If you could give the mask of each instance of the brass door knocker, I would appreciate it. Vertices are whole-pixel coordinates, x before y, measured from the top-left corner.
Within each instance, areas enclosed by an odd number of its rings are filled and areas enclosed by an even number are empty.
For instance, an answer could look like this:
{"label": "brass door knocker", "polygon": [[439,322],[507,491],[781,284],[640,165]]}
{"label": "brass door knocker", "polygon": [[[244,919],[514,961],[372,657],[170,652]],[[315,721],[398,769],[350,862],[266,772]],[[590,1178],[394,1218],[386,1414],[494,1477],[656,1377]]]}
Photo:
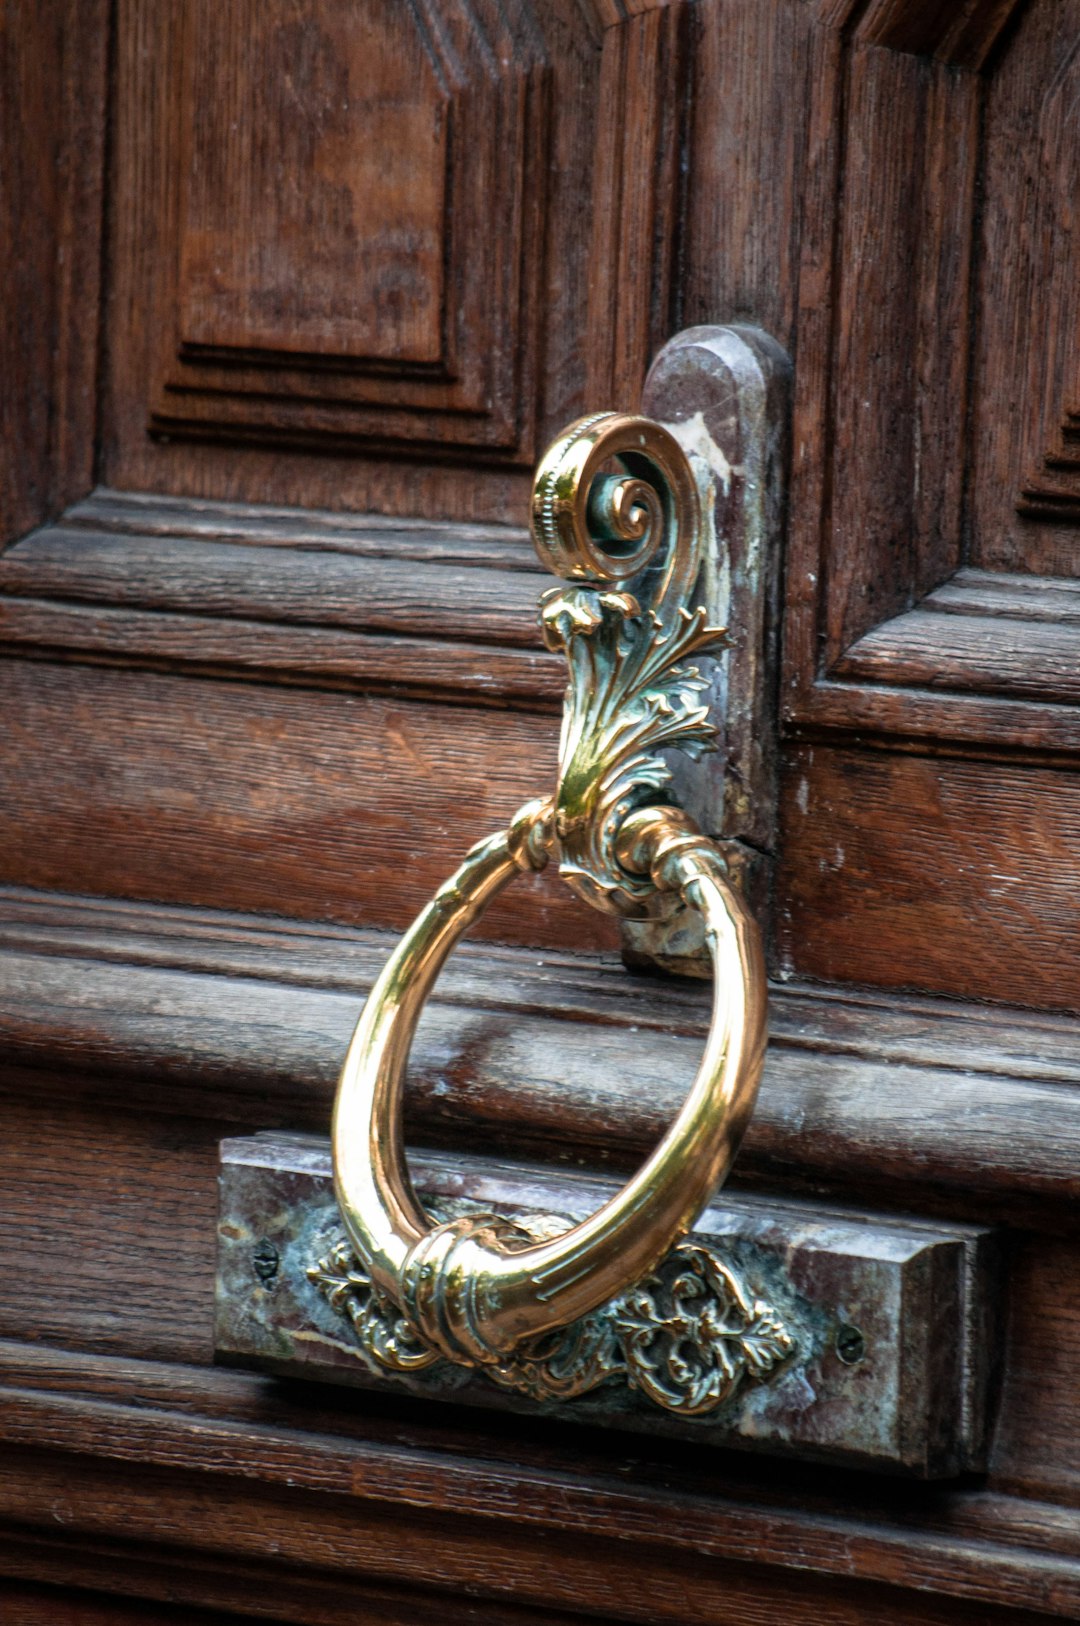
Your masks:
{"label": "brass door knocker", "polygon": [[[525,804],[505,830],[476,846],[416,920],[374,984],[352,1038],[338,1087],[333,1126],[334,1185],[345,1228],[374,1285],[401,1312],[403,1338],[421,1363],[434,1352],[461,1364],[499,1370],[524,1356],[537,1339],[586,1315],[648,1274],[688,1231],[732,1164],[755,1102],[766,1042],[766,979],[758,926],[729,882],[719,850],[671,800],[671,773],[660,752],[676,747],[696,757],[714,742],[703,679],[686,658],[725,647],[725,634],[689,603],[700,571],[703,531],[697,487],[687,456],[668,430],[644,417],[602,413],[578,421],[555,442],[539,466],[533,492],[532,531],[540,559],[569,584],[544,593],[540,613],[546,643],[565,652],[569,667],[555,796]],[[411,1187],[402,1140],[402,1091],[409,1050],[422,1008],[450,951],[496,895],[521,871],[542,869],[553,854],[572,889],[594,906],[630,917],[661,912],[680,899],[701,914],[715,972],[712,1021],[703,1059],[683,1106],[656,1150],[618,1195],[562,1235],[539,1239],[518,1223],[495,1213],[469,1214],[436,1225],[426,1215]]]}

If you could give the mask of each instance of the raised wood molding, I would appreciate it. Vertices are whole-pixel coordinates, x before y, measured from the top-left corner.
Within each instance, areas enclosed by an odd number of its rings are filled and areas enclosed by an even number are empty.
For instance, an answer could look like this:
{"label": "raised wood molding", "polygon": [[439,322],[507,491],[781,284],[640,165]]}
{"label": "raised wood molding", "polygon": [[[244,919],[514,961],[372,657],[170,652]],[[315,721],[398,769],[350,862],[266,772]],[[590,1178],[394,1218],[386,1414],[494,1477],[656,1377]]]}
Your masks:
{"label": "raised wood molding", "polygon": [[1029,359],[1029,392],[1024,403],[1030,415],[1038,419],[1029,438],[1030,469],[1016,498],[1019,513],[1031,519],[1074,525],[1080,523],[1080,410],[1075,406],[1080,374],[1076,353],[1080,332],[1080,300],[1077,295],[1076,255],[1080,254],[1080,233],[1074,227],[1073,189],[1080,142],[1080,41],[1076,42],[1058,69],[1042,107],[1038,133],[1038,179],[1034,210],[1037,229],[1032,235],[1032,285],[1049,309],[1044,312]]}
{"label": "raised wood molding", "polygon": [[[1044,412],[1059,413],[1060,374],[1073,384],[1068,338],[1077,320],[1072,247],[1048,223],[1068,215],[1067,194],[1077,52],[1053,7],[996,3],[962,5],[842,2],[822,5],[811,126],[818,131],[806,190],[801,281],[805,293],[797,375],[785,648],[784,710],[788,731],[811,735],[838,730],[953,743],[967,750],[1070,752],[1080,741],[1071,615],[1053,625],[1054,610],[1069,601],[1069,545],[999,540],[1020,510],[1024,522],[1077,521],[1077,427],[1068,411],[1060,430],[1040,428]],[[977,198],[988,159],[987,108],[1016,41],[1047,74],[1026,69],[1041,121],[1030,159],[1040,219],[1028,296],[1024,256],[1013,233],[1011,282],[997,294],[995,243],[976,238]],[[1037,342],[1022,344],[1035,287],[1057,314],[1036,328]],[[1030,577],[1005,561],[1026,547],[1050,561]],[[993,354],[974,352],[989,321],[997,323],[998,373],[988,371]],[[1016,498],[1018,441],[1035,433],[1027,475]],[[1021,376],[1006,411],[1000,371],[1011,358]],[[974,569],[965,563],[974,530],[991,567]],[[998,167],[1017,146],[1006,126],[995,147]],[[994,50],[1014,22],[1023,26],[1004,51]],[[1051,448],[1034,468],[1039,434]],[[875,253],[864,253],[871,221]]]}
{"label": "raised wood molding", "polygon": [[686,0],[589,0],[599,28],[606,29],[620,26],[633,18],[652,12],[668,8],[681,8],[686,4]]}
{"label": "raised wood molding", "polygon": [[599,135],[594,172],[587,317],[587,406],[601,410],[638,400],[651,359],[675,327],[676,261],[683,203],[682,160],[686,138],[690,8],[683,0],[660,5],[599,5],[606,21],[599,84]]}
{"label": "raised wood molding", "polygon": [[[150,422],[156,430],[313,439],[426,442],[532,455],[531,423],[539,338],[538,272],[543,238],[548,123],[546,59],[528,7],[501,14],[482,3],[450,6],[433,0],[422,10],[369,0],[363,11],[326,3],[311,14],[300,40],[284,19],[257,6],[224,12],[203,0],[186,0],[170,76],[176,123],[174,215],[169,229],[178,257]],[[313,241],[303,222],[313,214],[337,226]],[[327,194],[322,209],[311,210],[311,187]],[[399,154],[409,167],[398,176],[387,155]],[[266,118],[267,97],[287,98]],[[233,196],[240,179],[255,195]],[[355,265],[357,240],[366,256]]]}
{"label": "raised wood molding", "polygon": [[1062,706],[1080,706],[1080,581],[962,569],[907,614],[885,623],[853,644],[833,669],[836,676],[902,686],[999,695]]}
{"label": "raised wood molding", "polygon": [[[804,695],[857,637],[902,611],[960,563],[963,470],[957,457],[967,413],[966,344],[953,342],[969,322],[973,213],[978,157],[978,84],[974,78],[909,55],[865,46],[839,31],[820,30],[815,39],[812,160],[804,212],[800,278],[803,311],[796,376],[786,632],[789,710],[795,714]],[[871,220],[876,252],[864,252]]]}
{"label": "raised wood molding", "polygon": [[[598,4],[558,18],[524,0],[511,6],[426,0],[399,19],[396,0],[370,0],[365,15],[327,0],[312,14],[299,55],[285,23],[256,6],[250,17],[189,0],[144,24],[154,42],[120,69],[129,98],[120,111],[118,298],[147,306],[147,334],[119,335],[113,403],[130,443],[119,481],[156,456],[138,443],[149,426],[163,455],[177,438],[259,446],[281,445],[519,470],[534,462],[540,442],[586,408],[636,401],[650,358],[673,329],[686,136],[685,93],[691,36],[689,2]],[[368,177],[372,155],[409,150],[412,177],[403,193],[381,157]],[[257,112],[294,93],[288,60],[305,78],[302,101],[268,119]],[[313,244],[303,224],[312,212],[332,226]],[[123,154],[141,143],[148,164],[129,173]],[[272,178],[251,197],[232,196],[243,175],[249,188],[264,174]],[[350,272],[358,232],[372,252]],[[319,214],[306,195],[313,186],[325,193]]]}
{"label": "raised wood molding", "polygon": [[[100,492],[0,557],[0,618],[9,650],[0,677],[10,727],[41,738],[60,728],[64,745],[2,775],[6,820],[0,877],[12,882],[404,926],[441,881],[448,862],[552,781],[566,668],[540,641],[537,603],[550,582],[522,533],[509,527],[450,525]],[[698,781],[694,806],[704,829],[764,846],[773,827],[772,686],[787,357],[757,330],[701,328],[680,336],[663,353],[649,387],[651,407],[685,438],[711,530],[725,545],[704,572],[700,593],[720,624],[735,623],[737,636],[714,676],[723,768]],[[616,925],[593,911],[581,918],[565,888],[537,882],[495,907],[483,930],[513,941],[607,943]],[[352,690],[346,695],[294,692],[299,688]],[[211,680],[245,677],[244,687]]]}
{"label": "raised wood molding", "polygon": [[[885,1626],[940,1626],[967,1602],[989,1626],[1075,1616],[1080,1607],[1076,1511],[992,1488],[884,1486],[873,1479],[790,1467],[777,1483],[730,1462],[704,1466],[693,1447],[622,1445],[554,1425],[460,1423],[431,1407],[280,1386],[256,1374],[83,1354],[7,1340],[0,1344],[0,1436],[5,1444],[0,1494],[4,1573],[100,1586],[104,1559],[113,1585],[137,1594],[241,1609],[320,1625],[358,1605],[379,1626],[419,1619],[437,1582],[469,1597],[468,1620],[561,1626],[567,1615],[606,1618],[617,1597],[620,1619],[648,1625],[712,1626],[718,1595],[748,1619],[786,1618],[801,1626],[821,1620],[821,1581],[832,1579],[826,1608],[837,1626],[854,1626],[871,1616]],[[440,1618],[459,1626],[453,1603],[438,1599]],[[403,1613],[376,1613],[397,1595]],[[77,1464],[81,1493],[73,1499],[71,1477]],[[56,1531],[56,1508],[66,1509],[63,1533]],[[500,1612],[476,1614],[491,1599]]]}
{"label": "raised wood molding", "polygon": [[109,47],[109,7],[101,0],[61,0],[51,6],[18,5],[6,8],[0,28],[3,86],[0,96],[0,149],[5,155],[2,187],[4,308],[0,332],[0,546],[55,515],[90,488],[93,478],[98,334],[101,311],[101,249],[105,146],[105,95]]}
{"label": "raised wood molding", "polygon": [[449,696],[474,703],[555,711],[566,683],[562,660],[542,649],[535,610],[545,577],[523,532],[504,526],[438,524],[131,495],[101,490],[0,556],[0,628],[8,645],[22,653],[157,665],[316,687],[347,687]]}
{"label": "raised wood molding", "polygon": [[854,37],[866,44],[934,59],[950,66],[979,72],[1008,22],[1028,0],[822,0],[822,16],[833,27],[851,29]]}
{"label": "raised wood molding", "polygon": [[[610,1581],[600,1560],[641,1553],[626,1619],[714,1622],[718,1586],[790,1589],[792,1573],[841,1583],[828,1608],[846,1626],[865,1620],[873,1584],[875,1620],[919,1621],[923,1588],[944,1594],[925,1626],[966,1598],[989,1621],[1000,1604],[1072,1619],[1080,1605],[1075,1499],[1078,1428],[1073,1396],[1079,1151],[1080,1025],[1031,1013],[791,986],[772,990],[773,1030],[760,1105],[737,1168],[742,1186],[859,1201],[871,1166],[877,1207],[1011,1223],[1043,1233],[1015,1240],[1009,1366],[988,1478],[933,1490],[791,1465],[779,1482],[751,1463],[704,1457],[695,1445],[624,1444],[550,1422],[498,1424],[380,1395],[373,1402],[209,1366],[215,1140],[242,1125],[326,1126],[341,1054],[363,993],[391,943],[387,934],[7,890],[0,893],[0,1068],[16,1178],[7,1189],[4,1238],[19,1268],[8,1274],[0,1355],[0,1546],[5,1572],[97,1586],[119,1573],[134,1594],[231,1605],[280,1595],[282,1617],[320,1622],[321,1586],[456,1584],[456,1577],[552,1611],[547,1542],[576,1607],[611,1611]],[[615,964],[568,952],[540,955],[465,944],[447,967],[413,1063],[410,1138],[627,1167],[657,1137],[697,1057],[708,1019],[706,990],[631,977]],[[44,1209],[54,1176],[20,1137],[34,1125],[64,1165],[102,1152],[64,1140],[67,1130],[106,1122],[132,1141],[122,1162],[80,1185],[80,1210]],[[33,1342],[19,1342],[29,1280],[40,1312]],[[66,1511],[61,1547],[52,1546],[57,1505]],[[487,1562],[520,1541],[510,1568]],[[143,1179],[156,1195],[146,1212],[137,1199]],[[844,1587],[862,1588],[843,1614]],[[656,1590],[666,1562],[674,1585]],[[244,1592],[256,1562],[259,1591]]]}
{"label": "raised wood molding", "polygon": [[1055,444],[1045,455],[1041,467],[1035,469],[1021,487],[1017,505],[1020,512],[1034,519],[1046,519],[1075,525],[1080,523],[1080,410],[1070,409],[1065,412]]}
{"label": "raised wood molding", "polygon": [[[43,1076],[63,1073],[66,1094],[147,1107],[168,1077],[170,1110],[239,1126],[324,1130],[358,1003],[395,941],[392,934],[209,911],[69,897],[3,887],[0,891],[0,1031],[8,1080],[34,1092]],[[858,1194],[872,1161],[879,1207],[1074,1230],[1080,1195],[1080,1116],[1067,1105],[1080,1091],[1080,1027],[1074,1019],[868,992],[839,994],[788,984],[771,991],[771,1036],[759,1104],[736,1170],[736,1183]],[[465,943],[444,972],[410,1064],[409,1113],[414,1138],[434,1144],[471,1145],[556,1157],[589,1154],[605,1165],[631,1166],[662,1134],[696,1065],[710,1017],[707,987],[628,975],[615,957]]]}

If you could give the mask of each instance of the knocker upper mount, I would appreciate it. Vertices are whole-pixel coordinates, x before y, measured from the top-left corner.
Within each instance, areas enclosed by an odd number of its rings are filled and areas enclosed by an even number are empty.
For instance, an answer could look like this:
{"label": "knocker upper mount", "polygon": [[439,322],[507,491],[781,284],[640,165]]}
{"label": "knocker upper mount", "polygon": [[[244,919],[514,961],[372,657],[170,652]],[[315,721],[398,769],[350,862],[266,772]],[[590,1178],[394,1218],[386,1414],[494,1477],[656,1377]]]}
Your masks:
{"label": "knocker upper mount", "polygon": [[[508,828],[476,846],[412,925],[371,990],[345,1059],[334,1110],[334,1188],[349,1237],[374,1287],[400,1314],[397,1364],[422,1363],[436,1354],[518,1385],[543,1336],[571,1324],[648,1276],[688,1230],[730,1167],[755,1102],[766,1040],[765,974],[758,927],[729,883],[718,849],[672,800],[672,773],[662,753],[676,748],[696,757],[714,743],[703,678],[688,658],[724,647],[726,635],[691,601],[705,544],[698,489],[688,457],[668,429],[643,417],[603,413],[577,421],[551,447],[536,473],[532,510],[533,538],[542,561],[567,583],[543,594],[540,612],[545,641],[566,654],[569,667],[556,791],[521,808]],[[554,855],[568,884],[591,905],[630,917],[660,911],[680,898],[701,914],[714,969],[713,1015],[704,1056],[683,1106],[658,1147],[622,1191],[586,1220],[553,1237],[494,1213],[468,1214],[434,1224],[413,1193],[404,1156],[400,1101],[409,1049],[423,1005],[450,951],[495,895],[521,871],[542,869]]]}

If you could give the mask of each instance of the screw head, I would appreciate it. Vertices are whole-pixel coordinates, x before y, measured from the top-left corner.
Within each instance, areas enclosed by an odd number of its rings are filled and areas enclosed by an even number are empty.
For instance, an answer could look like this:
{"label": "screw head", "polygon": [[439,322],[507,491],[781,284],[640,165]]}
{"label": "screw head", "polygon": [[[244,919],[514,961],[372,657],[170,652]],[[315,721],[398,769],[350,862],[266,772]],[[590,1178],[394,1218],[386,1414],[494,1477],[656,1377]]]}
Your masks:
{"label": "screw head", "polygon": [[277,1273],[280,1266],[280,1255],[278,1249],[269,1239],[264,1237],[257,1243],[253,1253],[253,1266],[256,1274],[260,1281],[267,1284]]}
{"label": "screw head", "polygon": [[866,1350],[864,1335],[857,1327],[849,1324],[843,1324],[837,1330],[835,1337],[835,1346],[838,1357],[844,1364],[855,1365],[863,1360]]}

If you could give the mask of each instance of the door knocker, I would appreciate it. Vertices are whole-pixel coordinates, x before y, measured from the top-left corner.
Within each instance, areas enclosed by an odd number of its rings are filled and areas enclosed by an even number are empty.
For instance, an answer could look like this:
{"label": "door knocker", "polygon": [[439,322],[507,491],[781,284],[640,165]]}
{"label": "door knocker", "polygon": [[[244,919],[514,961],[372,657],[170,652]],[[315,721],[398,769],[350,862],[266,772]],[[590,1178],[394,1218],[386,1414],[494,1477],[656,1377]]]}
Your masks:
{"label": "door knocker", "polygon": [[[543,593],[539,614],[547,647],[565,652],[569,667],[555,796],[525,804],[506,829],[476,846],[417,918],[372,988],[349,1047],[338,1088],[332,1133],[335,1192],[348,1235],[374,1287],[401,1315],[401,1335],[420,1363],[435,1356],[495,1372],[527,1356],[536,1341],[588,1314],[648,1275],[691,1227],[732,1164],[754,1106],[766,1045],[766,982],[759,928],[730,882],[719,850],[674,802],[666,750],[701,755],[714,739],[702,676],[689,659],[725,647],[726,637],[693,602],[704,546],[698,489],[687,456],[669,431],[645,417],[606,413],[578,420],[554,443],[539,466],[533,490],[532,533],[541,560],[567,584]],[[523,871],[542,869],[552,856],[575,893],[595,907],[629,917],[662,913],[680,899],[702,917],[714,971],[712,1019],[705,1052],[685,1102],[661,1142],[628,1184],[587,1219],[555,1237],[538,1237],[505,1215],[474,1213],[434,1224],[413,1192],[403,1149],[402,1092],[410,1045],[425,1001],[454,945],[498,893]]]}

